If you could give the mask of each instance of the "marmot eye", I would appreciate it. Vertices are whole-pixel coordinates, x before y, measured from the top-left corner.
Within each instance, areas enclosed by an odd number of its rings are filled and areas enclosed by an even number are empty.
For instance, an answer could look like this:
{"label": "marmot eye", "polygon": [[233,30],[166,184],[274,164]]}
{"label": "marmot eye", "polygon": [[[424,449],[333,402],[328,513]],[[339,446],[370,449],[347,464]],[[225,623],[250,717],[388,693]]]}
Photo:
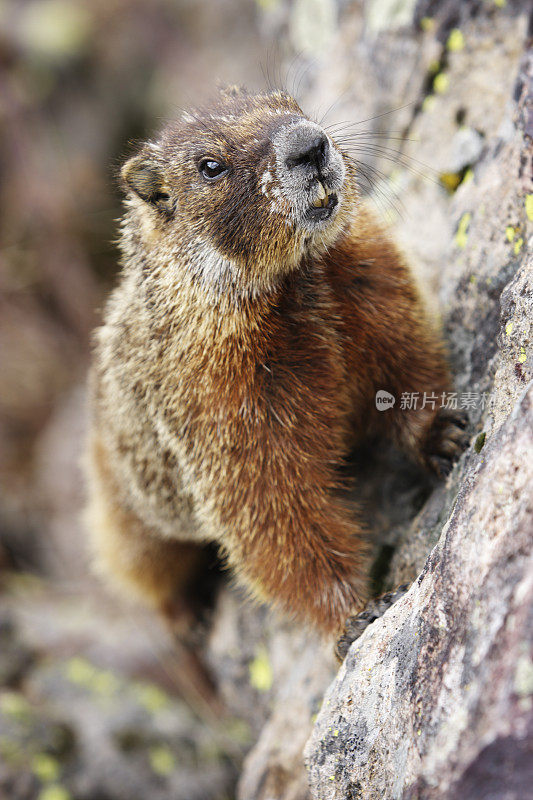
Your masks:
{"label": "marmot eye", "polygon": [[222,163],[210,158],[204,158],[198,163],[198,168],[203,177],[207,180],[212,182],[217,180],[224,176],[228,172],[228,168]]}

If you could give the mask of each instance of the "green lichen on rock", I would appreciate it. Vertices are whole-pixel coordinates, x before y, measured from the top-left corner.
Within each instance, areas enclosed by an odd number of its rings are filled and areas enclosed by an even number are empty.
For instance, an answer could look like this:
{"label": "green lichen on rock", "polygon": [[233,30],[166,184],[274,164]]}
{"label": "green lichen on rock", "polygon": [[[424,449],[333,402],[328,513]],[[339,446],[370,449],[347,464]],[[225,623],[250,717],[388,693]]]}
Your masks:
{"label": "green lichen on rock", "polygon": [[268,653],[265,647],[261,645],[258,649],[254,658],[249,666],[250,682],[253,687],[258,691],[263,692],[269,691],[272,686],[273,680],[272,668],[269,660]]}
{"label": "green lichen on rock", "polygon": [[455,243],[460,249],[464,249],[466,246],[468,238],[468,230],[472,214],[469,212],[465,212],[462,216],[460,220],[455,238]]}
{"label": "green lichen on rock", "polygon": [[66,788],[58,784],[54,784],[43,788],[38,796],[38,800],[72,800],[72,795]]}
{"label": "green lichen on rock", "polygon": [[170,699],[164,691],[158,687],[152,684],[143,684],[139,683],[134,685],[133,691],[137,700],[141,706],[151,713],[155,713],[169,707],[170,703]]}
{"label": "green lichen on rock", "polygon": [[40,781],[44,783],[57,781],[61,771],[60,765],[57,759],[44,752],[36,754],[33,758],[31,764],[32,771]]}
{"label": "green lichen on rock", "polygon": [[444,94],[449,88],[450,83],[450,79],[448,75],[443,72],[439,72],[435,77],[433,81],[433,88],[436,94]]}
{"label": "green lichen on rock", "polygon": [[18,720],[25,721],[30,718],[31,709],[29,703],[21,693],[13,691],[7,691],[0,693],[0,713],[8,717]]}
{"label": "green lichen on rock", "polygon": [[474,450],[478,455],[481,451],[485,443],[486,437],[486,432],[481,432],[476,438],[474,445]]}
{"label": "green lichen on rock", "polygon": [[460,29],[454,28],[450,33],[446,44],[447,48],[450,52],[455,52],[459,51],[463,49],[465,45],[465,41],[463,33]]}
{"label": "green lichen on rock", "polygon": [[87,660],[79,657],[76,657],[69,660],[66,665],[66,674],[69,681],[94,693],[104,697],[108,697],[116,693],[120,687],[120,683],[116,676],[110,671],[97,668]]}
{"label": "green lichen on rock", "polygon": [[525,199],[525,206],[526,214],[529,220],[533,222],[533,194],[528,194]]}
{"label": "green lichen on rock", "polygon": [[522,237],[519,237],[514,243],[513,247],[513,251],[515,255],[518,255],[523,247],[524,241]]}
{"label": "green lichen on rock", "polygon": [[169,747],[162,745],[151,747],[148,754],[151,768],[157,774],[163,776],[169,776],[176,768],[176,760],[172,752]]}

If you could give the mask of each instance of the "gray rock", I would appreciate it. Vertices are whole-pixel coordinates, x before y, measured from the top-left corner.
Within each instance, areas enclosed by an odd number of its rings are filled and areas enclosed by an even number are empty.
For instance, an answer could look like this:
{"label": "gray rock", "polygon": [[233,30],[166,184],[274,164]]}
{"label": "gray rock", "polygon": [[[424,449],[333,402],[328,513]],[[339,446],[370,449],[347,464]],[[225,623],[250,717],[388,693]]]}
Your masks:
{"label": "gray rock", "polygon": [[[526,739],[532,723],[531,603],[533,598],[533,572],[532,551],[533,513],[530,500],[533,475],[530,456],[533,445],[533,386],[521,395],[513,412],[466,475],[440,539],[410,592],[354,644],[334,683],[330,688],[306,752],[314,798],[341,798],[408,798],[486,797],[497,787],[517,790],[504,796],[514,800],[531,796]],[[474,773],[479,775],[478,795],[457,793],[456,786],[471,784]],[[493,758],[502,760],[501,772],[494,778],[489,767],[488,746]],[[505,748],[514,753],[510,759]]]}
{"label": "gray rock", "polygon": [[472,181],[458,188],[449,210],[456,223],[446,266],[441,273],[441,296],[459,398],[467,398],[474,440],[445,485],[437,489],[411,524],[403,527],[392,565],[391,578],[399,582],[420,572],[409,593],[355,642],[327,695],[306,751],[312,798],[376,800],[451,800],[457,798],[523,800],[533,797],[532,749],[533,745],[533,506],[533,391],[531,322],[533,318],[533,226],[525,211],[525,194],[531,194],[531,139],[525,135],[533,80],[533,53],[528,53],[515,73],[517,107],[507,103],[514,130],[501,138],[501,125],[493,126]]}

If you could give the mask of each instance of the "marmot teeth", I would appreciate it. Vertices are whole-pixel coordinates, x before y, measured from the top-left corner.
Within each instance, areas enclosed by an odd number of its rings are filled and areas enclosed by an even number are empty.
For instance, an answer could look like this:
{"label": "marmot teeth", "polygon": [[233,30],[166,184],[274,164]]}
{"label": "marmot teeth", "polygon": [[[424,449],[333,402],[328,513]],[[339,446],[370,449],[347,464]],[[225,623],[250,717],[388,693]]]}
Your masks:
{"label": "marmot teeth", "polygon": [[312,206],[315,207],[326,207],[329,199],[329,196],[327,191],[321,182],[318,182],[318,193],[317,198],[313,201]]}

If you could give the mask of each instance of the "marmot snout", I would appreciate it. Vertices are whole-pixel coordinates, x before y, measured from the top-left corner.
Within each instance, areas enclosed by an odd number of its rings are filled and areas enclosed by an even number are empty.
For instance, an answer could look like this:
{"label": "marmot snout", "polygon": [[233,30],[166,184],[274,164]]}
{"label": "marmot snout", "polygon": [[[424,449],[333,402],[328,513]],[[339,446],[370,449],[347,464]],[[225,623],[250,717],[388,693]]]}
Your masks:
{"label": "marmot snout", "polygon": [[339,470],[350,448],[378,422],[421,459],[440,469],[459,452],[459,437],[434,408],[376,411],[375,391],[437,393],[449,388],[441,341],[429,324],[405,263],[358,197],[356,165],[317,124],[307,119],[294,100],[283,93],[254,96],[240,90],[226,90],[208,108],[194,111],[167,127],[122,168],[127,210],[122,226],[123,271],[96,336],[92,381],[89,520],[97,562],[102,570],[161,609],[170,608],[185,574],[192,568],[201,542],[216,541],[233,569],[253,595],[327,631],[339,628],[347,614],[359,609],[366,598],[368,568],[359,521],[338,495]]}

